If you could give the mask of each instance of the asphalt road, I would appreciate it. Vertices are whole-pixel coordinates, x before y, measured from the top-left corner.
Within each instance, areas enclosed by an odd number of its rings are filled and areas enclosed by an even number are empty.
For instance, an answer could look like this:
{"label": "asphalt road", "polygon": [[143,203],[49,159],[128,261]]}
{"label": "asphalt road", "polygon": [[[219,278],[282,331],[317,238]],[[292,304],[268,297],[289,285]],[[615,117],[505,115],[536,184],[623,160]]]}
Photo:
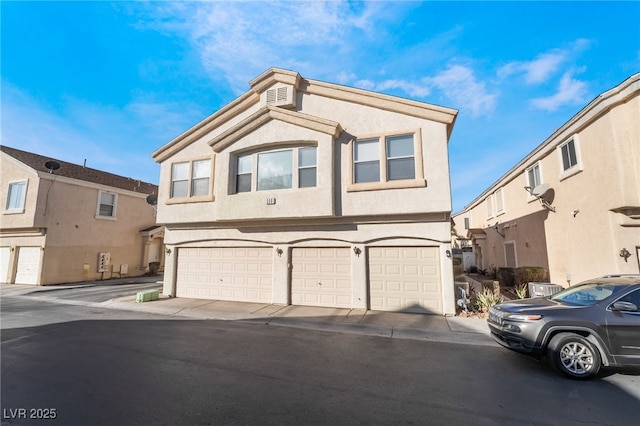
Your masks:
{"label": "asphalt road", "polygon": [[544,364],[499,348],[461,345],[284,328],[256,323],[175,319],[157,315],[64,304],[40,300],[7,296],[1,298],[2,424],[116,425],[358,425],[362,424],[477,425],[511,425],[636,424],[640,414],[640,370],[613,371],[597,380],[581,382],[561,378]]}

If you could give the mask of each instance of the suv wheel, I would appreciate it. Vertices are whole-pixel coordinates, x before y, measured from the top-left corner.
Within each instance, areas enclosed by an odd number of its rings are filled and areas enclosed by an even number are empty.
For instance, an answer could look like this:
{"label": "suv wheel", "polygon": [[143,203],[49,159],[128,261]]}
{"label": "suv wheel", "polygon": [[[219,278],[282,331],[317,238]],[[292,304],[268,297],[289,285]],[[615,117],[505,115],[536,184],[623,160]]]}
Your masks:
{"label": "suv wheel", "polygon": [[553,337],[547,349],[547,355],[553,366],[563,374],[572,378],[581,379],[587,378],[597,374],[601,365],[601,358],[597,348],[586,339],[578,334],[570,333],[562,333]]}

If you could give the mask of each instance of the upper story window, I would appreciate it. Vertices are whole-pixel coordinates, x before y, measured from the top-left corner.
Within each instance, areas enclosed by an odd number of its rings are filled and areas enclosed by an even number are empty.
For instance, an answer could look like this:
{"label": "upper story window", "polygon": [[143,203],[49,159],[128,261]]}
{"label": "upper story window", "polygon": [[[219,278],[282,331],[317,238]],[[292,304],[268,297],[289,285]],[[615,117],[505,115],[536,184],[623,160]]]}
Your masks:
{"label": "upper story window", "polygon": [[243,156],[238,156],[237,161],[236,190],[237,193],[244,192],[251,192],[252,170],[252,155],[245,155]]}
{"label": "upper story window", "polygon": [[392,180],[415,179],[415,159],[413,135],[402,135],[404,136],[386,137],[387,169],[387,180]]}
{"label": "upper story window", "polygon": [[204,197],[208,199],[211,193],[212,159],[205,159],[203,160],[198,160],[181,162],[172,164],[171,181],[171,198],[177,198],[188,199],[198,197],[201,199]]}
{"label": "upper story window", "polygon": [[495,196],[496,212],[498,215],[504,213],[504,205],[503,188],[498,188],[500,189],[496,190],[494,194]]}
{"label": "upper story window", "polygon": [[20,213],[24,212],[26,197],[27,181],[14,182],[10,182],[8,188],[7,199],[5,208],[6,212]]}
{"label": "upper story window", "polygon": [[489,218],[493,217],[494,214],[493,209],[493,202],[492,195],[489,195],[485,200],[486,202],[487,218]]}
{"label": "upper story window", "polygon": [[279,151],[264,153],[259,153],[257,157],[258,164],[257,179],[257,187],[258,191],[266,190],[287,189],[292,187],[293,165],[293,154],[292,150]]}
{"label": "upper story window", "polygon": [[108,218],[116,218],[116,210],[117,196],[115,193],[99,191],[98,198],[98,206],[97,217]]}
{"label": "upper story window", "polygon": [[380,158],[379,139],[366,139],[362,140],[356,141],[354,145],[354,183],[372,182],[376,182],[380,181]]}
{"label": "upper story window", "polygon": [[[381,143],[380,138],[357,140],[354,144],[354,183],[377,182],[381,181],[381,176],[385,176],[385,181],[411,179],[415,179],[415,159],[413,135],[404,135],[402,136],[385,137],[385,143],[384,150],[381,150]],[[379,161],[382,157],[386,163],[386,167]]]}
{"label": "upper story window", "polygon": [[315,147],[308,147],[298,149],[298,187],[315,187],[317,182],[317,151]]}
{"label": "upper story window", "polygon": [[542,183],[541,178],[540,168],[540,164],[536,163],[535,165],[527,169],[527,184],[531,189],[531,190]]}
{"label": "upper story window", "polygon": [[568,177],[581,171],[582,169],[579,156],[579,148],[577,140],[577,134],[569,140],[558,147],[559,153],[561,160],[561,167],[560,180]]}
{"label": "upper story window", "polygon": [[352,184],[347,187],[349,191],[412,187],[424,187],[425,185],[422,167],[422,153],[419,132],[397,135],[384,135],[359,139],[353,141],[352,160]]}
{"label": "upper story window", "polygon": [[236,172],[235,193],[248,192],[255,190],[260,191],[312,187],[316,187],[317,173],[317,147],[301,147],[260,152],[243,155],[236,157]]}
{"label": "upper story window", "polygon": [[577,165],[577,160],[575,146],[573,139],[566,143],[561,146],[561,152],[563,164],[563,170],[567,170]]}

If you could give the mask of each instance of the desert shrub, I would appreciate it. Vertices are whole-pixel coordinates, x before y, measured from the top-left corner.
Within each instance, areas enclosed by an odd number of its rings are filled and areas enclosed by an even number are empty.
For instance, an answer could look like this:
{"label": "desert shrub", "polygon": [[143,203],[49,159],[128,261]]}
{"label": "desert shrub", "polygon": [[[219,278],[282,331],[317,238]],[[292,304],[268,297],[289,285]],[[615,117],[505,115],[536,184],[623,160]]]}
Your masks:
{"label": "desert shrub", "polygon": [[488,312],[491,307],[503,302],[503,298],[500,293],[501,292],[496,292],[489,288],[485,287],[482,293],[475,295],[475,303],[478,309],[482,312]]}
{"label": "desert shrub", "polygon": [[516,285],[514,290],[516,295],[519,299],[524,299],[528,297],[528,285],[525,283],[521,283]]}
{"label": "desert shrub", "polygon": [[483,290],[483,291],[488,290],[493,292],[499,295],[501,291],[500,288],[500,282],[495,280],[485,280],[481,282]]}
{"label": "desert shrub", "polygon": [[520,267],[515,269],[515,282],[517,285],[521,284],[525,284],[531,282],[549,282],[549,276],[548,272],[545,268],[539,267]]}

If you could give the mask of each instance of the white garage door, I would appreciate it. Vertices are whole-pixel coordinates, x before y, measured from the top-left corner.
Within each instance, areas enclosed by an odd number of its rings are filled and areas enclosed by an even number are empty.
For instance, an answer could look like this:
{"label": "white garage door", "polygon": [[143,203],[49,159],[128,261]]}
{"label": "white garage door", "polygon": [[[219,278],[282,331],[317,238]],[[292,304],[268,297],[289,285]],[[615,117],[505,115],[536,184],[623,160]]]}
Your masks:
{"label": "white garage door", "polygon": [[272,299],[272,250],[268,248],[178,248],[177,285],[176,293],[178,297],[184,297],[248,302],[271,303]]}
{"label": "white garage door", "polygon": [[292,281],[291,296],[293,305],[317,306],[326,307],[352,308],[351,268],[350,263],[350,252],[348,248],[297,248],[292,250]]}
{"label": "white garage door", "polygon": [[414,312],[441,314],[443,310],[438,250],[436,247],[377,247],[369,249],[369,264],[370,306],[372,310]]}
{"label": "white garage door", "polygon": [[15,282],[17,284],[37,284],[38,277],[40,266],[41,255],[42,251],[40,247],[18,247],[18,257]]}
{"label": "white garage door", "polygon": [[0,283],[4,283],[8,282],[8,278],[7,278],[9,266],[10,254],[10,247],[0,247]]}

